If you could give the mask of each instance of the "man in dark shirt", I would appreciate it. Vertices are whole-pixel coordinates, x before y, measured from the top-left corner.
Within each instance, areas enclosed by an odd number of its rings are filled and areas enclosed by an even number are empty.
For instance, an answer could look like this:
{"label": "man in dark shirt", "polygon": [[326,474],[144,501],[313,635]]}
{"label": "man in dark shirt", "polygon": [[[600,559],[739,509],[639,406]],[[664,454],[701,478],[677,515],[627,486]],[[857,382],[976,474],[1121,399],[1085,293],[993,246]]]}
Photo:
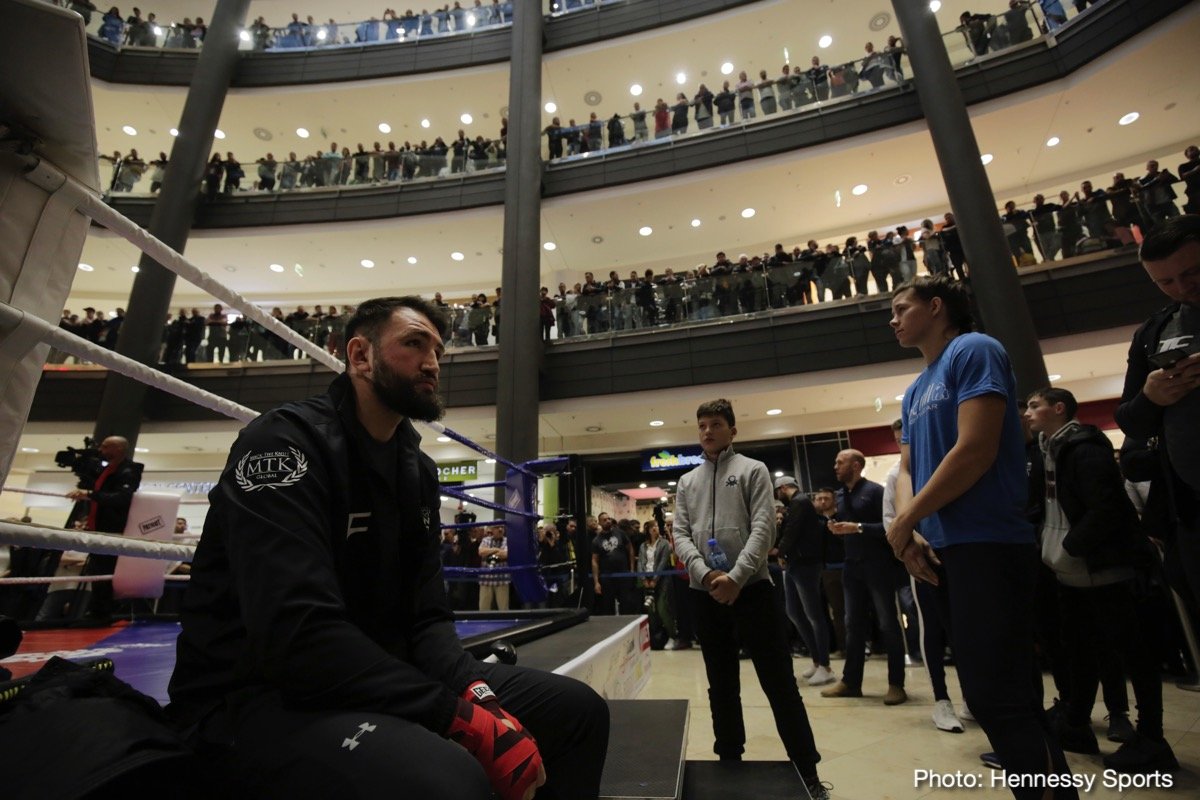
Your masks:
{"label": "man in dark shirt", "polygon": [[837,520],[827,523],[831,532],[844,538],[846,555],[843,579],[846,609],[846,660],[842,680],[821,692],[824,697],[861,697],[866,644],[870,629],[870,611],[873,606],[884,636],[888,657],[888,689],[884,698],[885,705],[897,705],[906,702],[904,648],[896,610],[895,593],[904,580],[903,571],[888,545],[882,520],[883,486],[864,478],[865,458],[860,451],[849,449],[838,452],[833,470],[842,486],[837,493]]}
{"label": "man in dark shirt", "polygon": [[1184,212],[1192,214],[1200,213],[1200,147],[1193,145],[1186,148],[1184,155],[1187,161],[1179,165],[1178,170],[1179,178],[1185,182],[1187,202],[1184,206]]}
{"label": "man in dark shirt", "polygon": [[200,347],[204,340],[206,328],[206,319],[197,308],[192,308],[190,317],[186,319],[184,330],[184,349],[185,361],[190,364],[196,361]]}
{"label": "man in dark shirt", "polygon": [[1043,195],[1039,193],[1034,198],[1034,206],[1029,213],[1033,220],[1035,235],[1044,260],[1052,262],[1062,246],[1061,235],[1056,226],[1055,213],[1061,209],[1060,205],[1053,203],[1046,203]]}
{"label": "man in dark shirt", "polygon": [[597,517],[600,529],[591,543],[591,565],[594,591],[596,596],[595,611],[602,614],[634,613],[636,602],[632,596],[633,579],[606,577],[614,573],[634,572],[636,564],[635,553],[631,542],[608,513],[602,513]]}
{"label": "man in dark shirt", "polygon": [[447,321],[436,309],[415,296],[365,301],[345,326],[347,371],[334,380],[327,393],[265,413],[241,432],[215,489],[186,592],[169,710],[199,752],[212,753],[230,783],[247,796],[376,798],[398,790],[411,797],[528,800],[542,783],[551,797],[596,798],[607,745],[608,709],[596,692],[576,681],[529,668],[479,662],[462,649],[446,599],[440,560],[440,507],[436,466],[420,449],[412,419],[435,420],[443,413],[437,389]]}

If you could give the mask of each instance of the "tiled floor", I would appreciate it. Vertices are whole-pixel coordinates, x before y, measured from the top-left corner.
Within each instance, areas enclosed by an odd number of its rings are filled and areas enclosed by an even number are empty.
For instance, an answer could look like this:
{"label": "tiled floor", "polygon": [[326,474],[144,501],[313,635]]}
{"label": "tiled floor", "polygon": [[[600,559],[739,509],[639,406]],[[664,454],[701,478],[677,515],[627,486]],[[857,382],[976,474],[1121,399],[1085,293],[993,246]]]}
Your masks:
{"label": "tiled floor", "polygon": [[[822,778],[832,784],[835,800],[898,800],[1012,797],[1006,790],[986,787],[992,771],[980,764],[977,754],[991,749],[978,725],[967,722],[963,735],[937,731],[930,720],[933,700],[925,670],[919,666],[908,669],[907,684],[910,700],[904,705],[888,708],[881,703],[886,686],[886,663],[881,657],[867,661],[863,699],[822,699],[818,689],[802,684],[802,693],[823,759],[820,767]],[[1200,797],[1200,693],[1182,691],[1169,682],[1164,685],[1164,722],[1167,736],[1181,764],[1170,788],[1106,788],[1100,756],[1067,755],[1074,773],[1095,775],[1095,787],[1080,797],[1105,799],[1160,800]],[[699,650],[652,653],[651,679],[639,698],[688,698],[692,704],[687,755],[688,759],[712,759],[712,734],[702,659]],[[776,735],[772,718],[749,661],[742,661],[743,704],[748,734],[747,760],[785,760],[784,751]],[[942,788],[915,785],[916,770],[981,775],[986,788]],[[1102,753],[1112,752],[1117,746],[1104,740],[1103,705],[1098,703],[1094,718]],[[947,678],[952,698],[960,698],[955,670],[949,666]],[[807,667],[808,661],[795,660],[797,672]],[[1055,694],[1047,676],[1047,698]],[[841,662],[834,660],[834,671],[840,675]]]}

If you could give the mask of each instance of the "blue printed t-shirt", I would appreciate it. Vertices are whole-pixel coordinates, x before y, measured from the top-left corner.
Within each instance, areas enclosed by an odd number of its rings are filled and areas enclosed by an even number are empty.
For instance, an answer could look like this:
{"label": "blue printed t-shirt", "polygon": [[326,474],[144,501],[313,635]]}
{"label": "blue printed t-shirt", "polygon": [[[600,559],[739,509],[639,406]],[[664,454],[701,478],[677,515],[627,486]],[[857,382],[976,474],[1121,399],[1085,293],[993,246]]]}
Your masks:
{"label": "blue printed t-shirt", "polygon": [[977,332],[956,336],[906,391],[902,406],[902,442],[908,444],[914,495],[922,489],[958,438],[958,406],[969,399],[990,394],[1001,395],[1007,400],[997,459],[969,490],[916,526],[935,548],[964,543],[1034,543],[1034,529],[1024,516],[1028,488],[1022,432],[1016,404],[1015,378],[1006,352],[997,340]]}

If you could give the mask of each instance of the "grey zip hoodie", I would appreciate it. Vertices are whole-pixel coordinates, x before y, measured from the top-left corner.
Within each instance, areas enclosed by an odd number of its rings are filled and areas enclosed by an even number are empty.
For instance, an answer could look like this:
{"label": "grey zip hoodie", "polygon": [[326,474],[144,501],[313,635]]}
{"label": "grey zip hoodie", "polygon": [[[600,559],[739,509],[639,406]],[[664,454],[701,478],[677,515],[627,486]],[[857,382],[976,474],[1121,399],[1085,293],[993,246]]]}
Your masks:
{"label": "grey zip hoodie", "polygon": [[707,565],[708,540],[715,538],[732,566],[728,574],[741,587],[758,580],[768,579],[767,554],[773,543],[775,528],[772,481],[764,463],[734,453],[731,447],[721,452],[716,462],[708,460],[683,476],[678,482],[673,530],[676,555],[688,571],[691,589],[704,589],[703,578],[713,569]]}

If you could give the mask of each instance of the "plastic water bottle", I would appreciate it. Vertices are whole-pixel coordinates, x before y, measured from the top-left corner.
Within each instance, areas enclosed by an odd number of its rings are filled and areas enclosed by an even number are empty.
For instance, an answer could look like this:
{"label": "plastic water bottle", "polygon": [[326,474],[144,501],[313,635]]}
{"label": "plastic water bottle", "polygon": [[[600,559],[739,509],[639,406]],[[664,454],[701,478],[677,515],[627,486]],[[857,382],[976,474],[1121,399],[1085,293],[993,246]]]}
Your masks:
{"label": "plastic water bottle", "polygon": [[732,568],[726,555],[720,547],[716,539],[708,539],[708,546],[709,550],[707,560],[708,565],[713,569],[728,572]]}

